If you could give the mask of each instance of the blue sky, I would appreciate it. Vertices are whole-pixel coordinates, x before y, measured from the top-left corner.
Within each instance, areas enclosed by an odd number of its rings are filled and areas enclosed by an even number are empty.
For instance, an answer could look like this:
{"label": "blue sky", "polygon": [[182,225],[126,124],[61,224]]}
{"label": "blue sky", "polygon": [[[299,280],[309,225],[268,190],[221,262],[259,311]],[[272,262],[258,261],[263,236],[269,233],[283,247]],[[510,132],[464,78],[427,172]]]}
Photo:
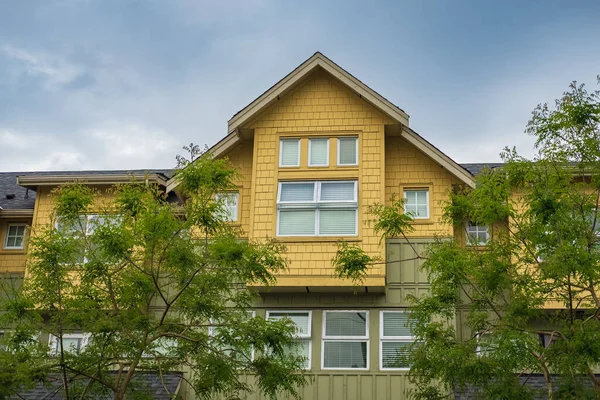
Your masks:
{"label": "blue sky", "polygon": [[181,147],[189,142],[212,145],[225,135],[227,119],[318,50],[407,112],[411,118],[411,127],[458,162],[498,161],[503,146],[516,146],[524,155],[531,156],[533,139],[523,132],[532,109],[540,102],[553,102],[574,79],[595,88],[600,65],[600,2],[596,1],[367,1],[288,1],[266,0],[210,1],[188,0],[0,0],[0,170],[33,170],[145,168],[172,167]]}

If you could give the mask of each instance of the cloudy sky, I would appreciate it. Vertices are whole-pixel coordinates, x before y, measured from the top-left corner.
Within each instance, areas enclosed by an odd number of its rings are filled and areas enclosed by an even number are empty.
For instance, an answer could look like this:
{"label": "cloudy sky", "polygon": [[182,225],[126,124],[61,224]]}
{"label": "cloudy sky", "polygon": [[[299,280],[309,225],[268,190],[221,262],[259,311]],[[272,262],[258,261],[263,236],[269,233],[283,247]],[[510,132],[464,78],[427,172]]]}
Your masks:
{"label": "cloudy sky", "polygon": [[539,102],[550,102],[561,94],[573,79],[595,87],[600,68],[600,1],[465,1],[370,1],[193,0],[0,0],[0,171],[85,169],[152,168],[172,167],[181,146],[190,142],[212,145],[226,134],[226,120],[314,53],[319,50],[411,115],[411,127],[459,162],[499,161],[498,152],[506,145],[516,146],[523,154],[531,155],[532,139],[522,132],[533,108]]}

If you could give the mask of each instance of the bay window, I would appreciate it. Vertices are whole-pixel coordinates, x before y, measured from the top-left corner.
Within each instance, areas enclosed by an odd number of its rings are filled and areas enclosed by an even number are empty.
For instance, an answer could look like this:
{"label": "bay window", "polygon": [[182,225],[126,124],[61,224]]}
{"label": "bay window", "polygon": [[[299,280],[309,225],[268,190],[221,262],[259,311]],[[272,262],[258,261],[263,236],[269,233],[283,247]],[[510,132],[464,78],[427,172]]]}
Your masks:
{"label": "bay window", "polygon": [[368,311],[347,311],[324,311],[323,316],[322,363],[322,369],[343,369],[368,370],[369,366],[369,344]]}
{"label": "bay window", "polygon": [[277,236],[357,236],[357,212],[358,208],[357,195],[357,181],[315,181],[313,182],[280,182],[277,205],[278,210]]}

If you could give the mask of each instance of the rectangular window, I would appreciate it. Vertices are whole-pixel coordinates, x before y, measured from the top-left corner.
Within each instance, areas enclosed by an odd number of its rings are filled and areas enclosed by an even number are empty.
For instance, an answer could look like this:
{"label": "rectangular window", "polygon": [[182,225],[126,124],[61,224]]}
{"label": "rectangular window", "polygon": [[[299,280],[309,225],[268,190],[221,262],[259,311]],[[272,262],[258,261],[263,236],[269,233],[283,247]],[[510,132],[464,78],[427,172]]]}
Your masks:
{"label": "rectangular window", "polygon": [[409,313],[402,311],[381,311],[380,316],[380,368],[384,370],[388,369],[405,370],[410,368],[407,357],[410,346],[414,343],[414,338],[411,327],[409,323]]}
{"label": "rectangular window", "polygon": [[404,210],[405,214],[410,214],[412,218],[417,219],[427,219],[430,217],[429,208],[429,189],[411,189],[409,190],[404,190]]}
{"label": "rectangular window", "polygon": [[24,249],[24,241],[26,226],[26,224],[8,224],[6,232],[6,236],[4,244],[4,249]]}
{"label": "rectangular window", "polygon": [[487,225],[480,225],[472,223],[469,223],[466,229],[467,237],[467,245],[481,246],[486,244],[488,240],[488,229]]}
{"label": "rectangular window", "polygon": [[280,158],[279,163],[280,167],[299,167],[300,151],[300,139],[296,138],[290,139],[280,139]]}
{"label": "rectangular window", "polygon": [[309,141],[308,160],[309,158],[308,166],[329,166],[329,139],[325,138],[310,138]]}
{"label": "rectangular window", "polygon": [[239,193],[235,192],[231,192],[229,193],[221,193],[216,196],[217,201],[223,201],[223,217],[225,221],[229,221],[233,222],[238,220],[239,198]]}
{"label": "rectangular window", "polygon": [[322,369],[344,369],[369,370],[369,346],[368,311],[323,311],[323,318],[322,361]]}
{"label": "rectangular window", "polygon": [[277,236],[357,236],[357,212],[358,208],[357,195],[357,181],[325,181],[321,182],[279,182]]}
{"label": "rectangular window", "polygon": [[[89,333],[72,333],[68,334],[63,334],[63,337],[62,341],[65,351],[75,353],[80,351],[84,349],[87,344],[89,343],[90,335]],[[50,355],[58,355],[60,352],[60,347],[61,343],[58,337],[51,334],[49,335],[49,339]]]}
{"label": "rectangular window", "polygon": [[337,157],[337,165],[343,166],[348,165],[358,165],[358,137],[341,137],[337,139],[338,146]]}
{"label": "rectangular window", "polygon": [[296,326],[296,339],[293,347],[286,350],[295,355],[304,357],[304,369],[309,370],[311,367],[311,311],[267,311],[267,320],[273,320],[290,319]]}

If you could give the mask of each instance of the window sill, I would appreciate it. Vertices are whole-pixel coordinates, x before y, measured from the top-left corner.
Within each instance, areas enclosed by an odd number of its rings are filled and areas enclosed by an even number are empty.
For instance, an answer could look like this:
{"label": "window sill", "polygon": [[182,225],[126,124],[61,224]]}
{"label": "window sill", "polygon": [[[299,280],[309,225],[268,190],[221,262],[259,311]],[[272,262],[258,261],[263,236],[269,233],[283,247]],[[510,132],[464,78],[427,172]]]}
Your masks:
{"label": "window sill", "polygon": [[0,249],[0,254],[4,254],[19,255],[25,254],[25,249],[17,249],[4,248]]}
{"label": "window sill", "polygon": [[435,222],[430,218],[426,219],[413,219],[411,222],[411,224],[420,225],[433,225]]}
{"label": "window sill", "polygon": [[360,242],[363,240],[358,237],[333,237],[311,236],[307,237],[303,236],[280,236],[276,237],[277,241],[285,243],[302,242],[336,242],[340,241],[351,242]]}

